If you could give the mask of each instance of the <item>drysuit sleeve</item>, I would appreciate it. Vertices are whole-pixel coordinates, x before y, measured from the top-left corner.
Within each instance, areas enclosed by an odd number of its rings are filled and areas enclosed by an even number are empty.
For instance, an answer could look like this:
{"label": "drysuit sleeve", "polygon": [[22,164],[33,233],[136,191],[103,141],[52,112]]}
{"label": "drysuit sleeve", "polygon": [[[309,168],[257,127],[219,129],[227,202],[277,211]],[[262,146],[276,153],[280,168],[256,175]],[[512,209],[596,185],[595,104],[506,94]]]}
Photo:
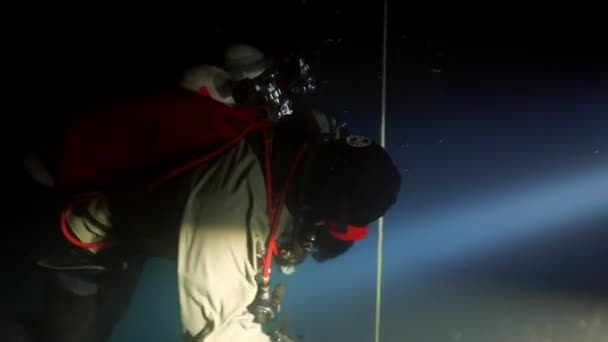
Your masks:
{"label": "drysuit sleeve", "polygon": [[222,341],[265,342],[271,341],[270,337],[262,331],[262,326],[254,321],[254,317],[248,310],[248,306],[254,301],[258,288],[255,276],[258,270],[255,245],[264,239],[268,225],[265,213],[265,192],[261,169],[254,155],[241,144],[196,179],[184,211],[178,246],[178,286],[180,310],[183,331],[187,341],[208,342]]}
{"label": "drysuit sleeve", "polygon": [[260,324],[254,322],[254,316],[247,310],[247,306],[253,302],[257,291],[257,287],[247,264],[243,246],[248,246],[244,227],[239,225],[210,226],[204,224],[190,230],[186,233],[192,244],[187,252],[188,258],[182,262],[198,265],[199,272],[188,274],[182,271],[178,274],[179,300],[182,325],[187,341],[205,342],[220,341],[266,342],[271,340],[263,331]]}

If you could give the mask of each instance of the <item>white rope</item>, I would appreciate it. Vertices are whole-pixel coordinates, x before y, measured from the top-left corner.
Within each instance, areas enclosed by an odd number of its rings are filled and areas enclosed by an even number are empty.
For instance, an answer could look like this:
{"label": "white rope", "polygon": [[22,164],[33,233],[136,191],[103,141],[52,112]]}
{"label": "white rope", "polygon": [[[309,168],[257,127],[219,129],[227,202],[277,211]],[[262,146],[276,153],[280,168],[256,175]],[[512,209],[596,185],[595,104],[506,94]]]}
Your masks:
{"label": "white rope", "polygon": [[388,36],[388,24],[388,0],[384,0],[384,12],[383,45],[382,75],[381,114],[381,125],[380,130],[381,146],[384,147],[386,146],[386,102],[387,80],[387,58]]}
{"label": "white rope", "polygon": [[[388,0],[384,0],[383,34],[382,76],[381,114],[380,141],[381,147],[385,147],[386,143],[386,98],[387,76],[387,66],[388,24]],[[380,217],[378,224],[378,237],[377,260],[376,308],[375,313],[375,342],[380,342],[381,303],[382,273],[383,239],[384,217]]]}

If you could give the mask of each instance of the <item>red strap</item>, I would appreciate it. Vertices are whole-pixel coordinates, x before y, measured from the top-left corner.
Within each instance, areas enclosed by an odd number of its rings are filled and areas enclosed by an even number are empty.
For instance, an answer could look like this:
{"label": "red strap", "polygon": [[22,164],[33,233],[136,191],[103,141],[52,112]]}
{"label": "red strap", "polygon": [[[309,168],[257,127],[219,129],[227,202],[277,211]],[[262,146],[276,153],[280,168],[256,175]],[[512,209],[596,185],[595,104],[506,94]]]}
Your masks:
{"label": "red strap", "polygon": [[[267,199],[267,212],[270,228],[265,255],[262,260],[263,268],[263,282],[267,284],[270,278],[270,270],[272,263],[272,255],[278,253],[276,242],[276,236],[282,212],[285,205],[287,195],[298,165],[303,155],[307,148],[307,144],[303,144],[298,151],[284,184],[277,210],[273,214],[272,181],[268,135],[266,129],[264,129],[264,151],[265,167],[264,165]],[[160,178],[145,188],[146,190],[150,190],[171,178],[207,161],[224,152],[249,133],[257,129],[270,127],[271,123],[264,121],[252,125],[239,136],[230,143],[212,153],[183,165]],[[60,220],[61,230],[64,236],[69,242],[78,247],[86,249],[93,248],[100,248],[106,245],[107,241],[102,241],[91,243],[82,242],[72,235],[67,223],[67,218],[72,209],[76,206],[102,196],[101,194],[92,194],[80,197],[73,201],[63,210]]]}
{"label": "red strap", "polygon": [[278,249],[276,243],[276,236],[283,208],[285,207],[286,198],[298,165],[303,155],[307,148],[307,144],[303,144],[298,151],[295,157],[290,170],[284,184],[279,203],[276,212],[272,213],[272,178],[269,155],[270,155],[268,143],[265,141],[265,164],[267,196],[267,207],[270,208],[269,211],[270,232],[268,237],[265,255],[262,260],[263,268],[262,279],[264,284],[268,284],[270,277],[270,272],[273,254],[278,254]]}
{"label": "red strap", "polygon": [[145,187],[146,190],[151,190],[161,184],[174,177],[208,161],[218,156],[234,146],[246,136],[252,132],[263,128],[267,128],[273,124],[269,121],[261,121],[253,124],[248,127],[239,135],[227,144],[216,150],[200,158],[191,161],[173,170],[159,178],[154,182]]}
{"label": "red strap", "polygon": [[269,224],[271,224],[270,219],[272,216],[273,203],[272,184],[271,180],[272,174],[271,176],[270,153],[270,148],[268,147],[269,141],[268,131],[265,128],[263,131],[264,160],[265,182],[266,191],[267,199],[267,216],[269,219]]}
{"label": "red strap", "polygon": [[78,247],[85,249],[95,249],[103,247],[106,243],[106,241],[101,241],[88,243],[80,241],[78,238],[73,235],[69,226],[67,219],[72,209],[81,204],[88,203],[93,200],[99,198],[103,198],[103,195],[99,193],[89,193],[91,194],[86,194],[79,197],[74,200],[65,207],[61,213],[60,220],[61,231],[64,237],[72,244]]}
{"label": "red strap", "polygon": [[202,86],[198,89],[198,93],[202,95],[207,97],[211,97],[211,95],[207,87],[206,86]]}
{"label": "red strap", "polygon": [[330,222],[328,225],[328,230],[330,234],[335,238],[343,241],[352,242],[362,240],[367,234],[369,230],[369,226],[360,226],[348,225],[350,224],[340,226],[334,222]]}
{"label": "red strap", "polygon": [[[197,159],[191,161],[171,171],[145,187],[144,190],[151,190],[170,179],[212,159],[216,157],[235,145],[247,135],[256,130],[269,127],[272,123],[268,121],[260,121],[251,125],[232,141],[211,153]],[[106,245],[107,241],[102,241],[91,243],[82,242],[72,235],[71,231],[67,222],[67,218],[72,209],[79,205],[103,196],[100,192],[83,195],[78,197],[68,204],[62,212],[60,218],[60,225],[62,234],[71,244],[84,249],[100,248]]]}
{"label": "red strap", "polygon": [[160,93],[154,92],[144,96],[132,96],[120,101],[111,101],[96,105],[90,110],[75,116],[70,122],[62,135],[55,175],[55,183],[57,190],[67,194],[76,194],[92,190],[101,191],[115,187],[117,181],[123,184],[149,184],[173,167],[189,161],[183,158],[191,156],[203,156],[232,141],[250,126],[267,118],[267,114],[260,108],[252,106],[229,106],[214,99],[183,89],[175,89]]}

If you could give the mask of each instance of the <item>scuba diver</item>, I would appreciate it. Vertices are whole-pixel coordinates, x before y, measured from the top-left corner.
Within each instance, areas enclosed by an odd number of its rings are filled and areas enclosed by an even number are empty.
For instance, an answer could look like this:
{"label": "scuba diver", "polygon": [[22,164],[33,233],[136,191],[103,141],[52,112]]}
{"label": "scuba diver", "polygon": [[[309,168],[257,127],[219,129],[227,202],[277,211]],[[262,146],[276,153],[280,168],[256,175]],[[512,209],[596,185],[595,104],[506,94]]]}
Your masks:
{"label": "scuba diver", "polygon": [[[352,134],[330,117],[302,106],[294,100],[315,88],[308,66],[301,57],[264,63],[254,48],[242,46],[227,53],[227,60],[237,60],[244,55],[258,62],[236,63],[224,70],[213,66],[196,67],[184,76],[181,89],[103,107],[75,121],[68,130],[53,176],[54,187],[65,194],[76,194],[61,213],[61,231],[66,241],[59,249],[40,258],[38,264],[52,272],[60,294],[47,311],[37,337],[42,341],[104,341],[126,308],[135,281],[125,280],[130,272],[136,280],[142,265],[140,256],[158,256],[176,260],[180,316],[184,338],[189,341],[291,341],[281,332],[265,332],[263,325],[275,319],[279,311],[283,287],[270,287],[272,260],[287,272],[310,255],[318,262],[325,262],[342,254],[367,235],[370,224],[385,214],[396,203],[402,178],[387,152],[371,139]],[[109,313],[101,313],[116,291],[126,291],[119,308]]]}

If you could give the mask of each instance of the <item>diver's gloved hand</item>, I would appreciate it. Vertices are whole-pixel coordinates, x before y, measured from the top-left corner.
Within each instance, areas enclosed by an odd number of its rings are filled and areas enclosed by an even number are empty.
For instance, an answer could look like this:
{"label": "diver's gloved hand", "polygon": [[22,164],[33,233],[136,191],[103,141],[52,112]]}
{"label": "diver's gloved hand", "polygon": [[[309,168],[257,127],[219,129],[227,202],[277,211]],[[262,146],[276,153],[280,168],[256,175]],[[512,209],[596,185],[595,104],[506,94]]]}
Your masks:
{"label": "diver's gloved hand", "polygon": [[346,123],[338,121],[335,117],[327,113],[316,110],[312,110],[312,114],[322,134],[328,138],[328,139],[337,140],[349,135],[348,129],[346,127]]}

